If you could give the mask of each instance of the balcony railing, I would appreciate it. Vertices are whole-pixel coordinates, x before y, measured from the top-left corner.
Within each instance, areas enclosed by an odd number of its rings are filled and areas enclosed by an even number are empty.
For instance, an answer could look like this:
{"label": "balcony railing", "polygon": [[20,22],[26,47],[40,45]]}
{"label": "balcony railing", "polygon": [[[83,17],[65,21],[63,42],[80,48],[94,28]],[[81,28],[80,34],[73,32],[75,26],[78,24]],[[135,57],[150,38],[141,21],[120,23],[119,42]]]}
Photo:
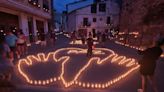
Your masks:
{"label": "balcony railing", "polygon": [[90,27],[91,25],[90,21],[89,23],[88,21],[86,24],[83,22],[82,21],[79,25],[79,27],[82,27],[80,28],[84,27],[87,28],[85,27]]}

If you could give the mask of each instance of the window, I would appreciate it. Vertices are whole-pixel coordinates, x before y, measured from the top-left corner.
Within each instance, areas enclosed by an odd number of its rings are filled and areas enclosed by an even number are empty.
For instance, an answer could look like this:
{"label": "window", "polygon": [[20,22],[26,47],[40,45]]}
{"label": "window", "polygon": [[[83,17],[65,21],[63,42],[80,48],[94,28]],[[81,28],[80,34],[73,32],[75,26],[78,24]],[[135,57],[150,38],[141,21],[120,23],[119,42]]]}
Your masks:
{"label": "window", "polygon": [[106,3],[100,3],[99,6],[99,11],[102,12],[106,12]]}
{"label": "window", "polygon": [[83,18],[83,26],[87,26],[88,24],[88,18]]}
{"label": "window", "polygon": [[43,0],[43,8],[46,12],[47,11],[49,10],[49,4],[48,0]]}
{"label": "window", "polygon": [[92,29],[92,33],[94,38],[96,37],[96,30],[94,29]]}
{"label": "window", "polygon": [[91,13],[96,13],[97,11],[97,4],[92,4],[91,7]]}
{"label": "window", "polygon": [[107,22],[105,23],[110,24],[111,23],[111,19],[109,15],[107,18]]}
{"label": "window", "polygon": [[101,21],[104,19],[100,18],[100,22]]}
{"label": "window", "polygon": [[96,2],[101,2],[101,0],[93,0]]}
{"label": "window", "polygon": [[95,18],[93,18],[93,22],[96,22],[98,20]]}

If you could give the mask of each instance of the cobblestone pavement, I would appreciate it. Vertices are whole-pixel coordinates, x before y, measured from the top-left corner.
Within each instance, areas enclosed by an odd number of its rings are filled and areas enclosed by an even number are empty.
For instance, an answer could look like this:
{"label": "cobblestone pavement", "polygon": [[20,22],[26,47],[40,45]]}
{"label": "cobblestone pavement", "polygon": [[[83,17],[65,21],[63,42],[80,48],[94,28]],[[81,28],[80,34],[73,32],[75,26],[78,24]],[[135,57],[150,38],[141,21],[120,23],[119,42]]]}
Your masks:
{"label": "cobblestone pavement", "polygon": [[[115,84],[106,89],[89,89],[85,88],[75,87],[66,88],[62,87],[62,83],[61,85],[57,85],[61,83],[56,83],[46,86],[35,86],[29,85],[25,83],[24,79],[21,78],[19,73],[18,72],[16,73],[14,78],[13,79],[14,83],[16,84],[18,88],[17,92],[90,92],[88,91],[97,92],[137,92],[137,89],[140,88],[140,78],[138,70],[130,74],[129,76]],[[49,43],[49,41],[48,40],[48,45],[44,48],[42,48],[38,45],[35,44],[30,47],[29,48],[29,54],[36,54],[42,52],[47,53],[62,48],[71,47],[86,48],[86,46],[73,45],[69,45],[70,40],[62,35],[60,35],[57,40],[55,44],[55,45]],[[107,79],[109,76],[109,79],[113,77],[118,74],[122,73],[122,72],[127,69],[123,68],[118,68],[114,65],[111,64],[107,66],[106,65],[102,68],[99,68],[97,69],[93,67],[95,69],[90,70],[89,72],[93,73],[91,74],[88,73],[88,75],[83,77],[88,81],[92,79],[94,80],[98,80],[100,79],[102,80],[106,78],[103,76],[108,76]],[[135,49],[133,49],[116,44],[114,42],[110,41],[108,41],[105,45],[104,49],[105,47],[114,51],[120,55],[123,55],[127,57],[139,59],[139,57],[137,54]],[[157,67],[156,76],[159,89],[159,92],[164,92],[163,83],[164,85],[164,71],[163,73],[164,67],[164,59],[160,58],[162,59],[159,59]],[[78,57],[78,56],[74,58],[74,61],[79,62],[74,65],[71,66],[71,68],[73,68],[79,64],[80,64],[79,58],[83,61],[87,59],[85,57]],[[50,66],[42,70],[42,72],[45,72],[49,75],[52,72],[47,72],[45,71],[49,71],[53,70],[53,67],[50,67]],[[73,76],[73,72],[72,70],[73,69],[67,70],[69,77],[72,73]],[[149,88],[148,86],[149,90],[148,92],[152,92],[150,86]],[[96,48],[101,47],[100,45],[96,45]],[[31,74],[37,74],[36,71],[32,71],[35,72]],[[18,60],[14,61],[17,62]]]}

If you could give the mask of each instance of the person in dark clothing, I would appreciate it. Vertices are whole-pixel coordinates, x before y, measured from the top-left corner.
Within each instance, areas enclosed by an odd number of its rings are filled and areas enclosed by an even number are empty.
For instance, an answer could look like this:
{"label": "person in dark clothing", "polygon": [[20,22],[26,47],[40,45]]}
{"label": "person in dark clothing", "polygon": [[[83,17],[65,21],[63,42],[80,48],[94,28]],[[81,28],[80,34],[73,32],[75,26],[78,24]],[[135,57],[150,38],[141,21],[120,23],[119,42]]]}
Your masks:
{"label": "person in dark clothing", "polygon": [[97,41],[100,42],[101,34],[101,32],[99,30],[97,33]]}
{"label": "person in dark clothing", "polygon": [[55,31],[52,31],[50,35],[51,36],[51,40],[53,47],[55,45],[56,39],[56,35]]}
{"label": "person in dark clothing", "polygon": [[75,43],[77,38],[76,35],[76,31],[73,31],[72,35],[71,33],[71,38],[74,45]]}
{"label": "person in dark clothing", "polygon": [[40,43],[42,48],[45,48],[46,46],[46,39],[45,35],[46,37],[45,33],[40,33],[40,37],[41,43]]}
{"label": "person in dark clothing", "polygon": [[93,40],[90,36],[87,40],[87,44],[88,48],[87,52],[87,56],[91,57],[92,55],[92,50],[93,44]]}
{"label": "person in dark clothing", "polygon": [[101,39],[102,37],[102,45],[104,48],[105,44],[105,43],[107,39],[106,40],[106,35],[107,34],[103,33]]}
{"label": "person in dark clothing", "polygon": [[163,39],[159,41],[158,42],[154,47],[146,49],[147,50],[142,51],[138,51],[138,55],[139,54],[143,56],[141,60],[139,61],[140,67],[140,71],[142,79],[142,89],[143,91],[141,92],[146,92],[147,83],[147,79],[148,79],[153,88],[154,92],[158,92],[157,89],[156,84],[154,78],[154,74],[156,66],[156,61],[161,55],[163,51],[162,51],[161,47],[164,43],[164,39]]}

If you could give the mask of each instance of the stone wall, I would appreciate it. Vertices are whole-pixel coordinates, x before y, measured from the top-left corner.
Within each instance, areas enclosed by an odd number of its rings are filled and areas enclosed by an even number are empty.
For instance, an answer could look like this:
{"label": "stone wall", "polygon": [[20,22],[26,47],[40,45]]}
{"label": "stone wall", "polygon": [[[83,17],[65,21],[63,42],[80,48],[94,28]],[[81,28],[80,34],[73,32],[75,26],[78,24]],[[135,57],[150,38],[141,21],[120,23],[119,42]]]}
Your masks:
{"label": "stone wall", "polygon": [[[124,33],[122,34],[124,35],[119,35],[119,39],[122,38],[124,39],[123,42],[126,43],[133,45],[144,45],[149,46],[153,44],[154,40],[158,38],[159,36],[159,34],[164,34],[164,21],[156,20],[161,22],[153,22],[149,24],[147,24],[144,22],[144,18],[147,14],[154,6],[158,6],[158,5],[163,3],[164,6],[164,0],[123,0],[122,10],[121,11],[120,32]],[[139,32],[139,34],[137,35],[130,35],[131,32]]]}

